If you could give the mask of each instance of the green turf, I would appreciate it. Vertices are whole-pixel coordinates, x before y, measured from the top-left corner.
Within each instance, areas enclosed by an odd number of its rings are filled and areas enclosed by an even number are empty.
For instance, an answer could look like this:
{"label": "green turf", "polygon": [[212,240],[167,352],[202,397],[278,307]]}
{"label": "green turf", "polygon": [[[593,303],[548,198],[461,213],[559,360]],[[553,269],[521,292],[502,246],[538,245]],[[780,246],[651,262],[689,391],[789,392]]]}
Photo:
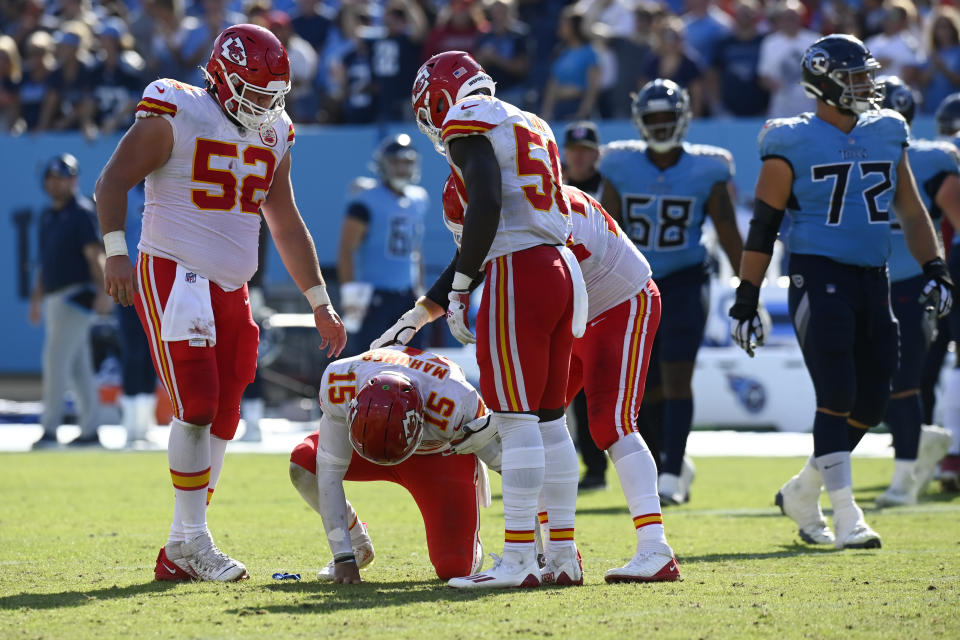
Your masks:
{"label": "green turf", "polygon": [[[366,585],[337,587],[315,581],[315,573],[329,558],[319,519],[301,500],[286,478],[286,456],[230,455],[208,519],[220,548],[245,562],[253,577],[242,584],[162,584],[151,581],[156,552],[165,539],[172,500],[164,453],[44,452],[0,455],[0,638],[316,638],[502,638],[525,637],[584,638],[960,638],[960,499],[929,494],[918,507],[868,512],[869,523],[883,535],[883,550],[837,552],[801,544],[791,523],[772,506],[773,493],[802,464],[800,459],[700,458],[691,504],[665,512],[668,536],[677,552],[684,581],[652,585],[605,585],[602,573],[632,556],[635,535],[611,470],[609,490],[584,494],[579,503],[577,538],[585,560],[586,586],[579,588],[547,588],[526,592],[463,593],[450,590],[435,578],[428,561],[422,525],[413,502],[402,489],[384,483],[347,485],[347,490],[362,519],[369,522],[378,561],[364,573]],[[854,460],[857,497],[868,508],[889,477],[893,464],[887,460]],[[500,551],[503,509],[497,499],[482,515],[482,534],[489,550]],[[273,582],[274,571],[300,572],[303,582]]]}

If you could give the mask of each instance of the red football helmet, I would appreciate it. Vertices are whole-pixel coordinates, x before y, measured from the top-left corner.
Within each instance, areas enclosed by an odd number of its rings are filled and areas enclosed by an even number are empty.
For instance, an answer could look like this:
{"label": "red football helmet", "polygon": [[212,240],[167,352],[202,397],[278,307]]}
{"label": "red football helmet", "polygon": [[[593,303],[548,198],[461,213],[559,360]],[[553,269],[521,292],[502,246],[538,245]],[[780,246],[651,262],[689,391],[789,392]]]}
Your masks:
{"label": "red football helmet", "polygon": [[290,65],[286,51],[275,35],[267,29],[251,24],[238,24],[226,28],[214,42],[210,58],[203,72],[209,86],[224,110],[242,126],[256,132],[264,125],[270,125],[280,117],[284,110],[286,93],[290,91]]}
{"label": "red football helmet", "polygon": [[443,154],[443,145],[440,137],[442,124],[451,106],[460,100],[480,89],[488,89],[492,96],[495,91],[495,82],[468,53],[461,51],[447,51],[433,56],[420,67],[412,89],[412,105],[418,126],[424,134],[430,137],[439,152]]}
{"label": "red football helmet", "polygon": [[354,449],[364,459],[379,465],[395,465],[409,458],[419,445],[423,434],[423,400],[417,388],[410,379],[401,373],[388,371],[371,378],[359,391],[350,404],[348,415],[349,438]]}
{"label": "red football helmet", "polygon": [[466,197],[465,187],[460,179],[455,173],[451,172],[444,185],[442,193],[442,200],[444,224],[451,231],[458,246],[460,246],[461,242],[464,221]]}

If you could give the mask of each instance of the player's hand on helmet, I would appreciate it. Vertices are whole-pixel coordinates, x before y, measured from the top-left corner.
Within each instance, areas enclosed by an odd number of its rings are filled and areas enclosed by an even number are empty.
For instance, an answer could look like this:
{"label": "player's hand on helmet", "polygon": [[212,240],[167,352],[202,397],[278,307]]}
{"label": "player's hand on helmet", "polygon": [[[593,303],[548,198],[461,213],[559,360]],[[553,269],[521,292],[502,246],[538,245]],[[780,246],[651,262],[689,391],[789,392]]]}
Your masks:
{"label": "player's hand on helmet", "polygon": [[354,561],[352,562],[339,562],[334,565],[334,578],[333,582],[337,584],[359,584],[363,582],[357,563]]}
{"label": "player's hand on helmet", "polygon": [[747,281],[742,280],[737,290],[735,302],[728,313],[734,321],[731,326],[731,336],[734,342],[751,357],[755,356],[754,348],[763,345],[772,325],[769,313],[759,304],[759,288]]}
{"label": "player's hand on helmet", "polygon": [[929,307],[935,309],[937,316],[941,318],[949,314],[952,307],[952,296],[954,285],[944,260],[938,257],[924,264],[923,269],[924,276],[929,278],[923,288],[919,301]]}
{"label": "player's hand on helmet", "polygon": [[112,297],[114,301],[122,306],[131,306],[134,302],[134,297],[138,290],[133,266],[128,255],[116,255],[106,258],[104,269],[104,289],[108,295]]}
{"label": "player's hand on helmet", "polygon": [[475,343],[476,339],[469,327],[469,320],[468,316],[470,301],[470,291],[467,289],[454,289],[449,292],[448,297],[449,303],[446,314],[448,325],[453,336],[462,344],[466,345]]}
{"label": "player's hand on helmet", "polygon": [[415,307],[406,312],[389,328],[379,337],[370,344],[370,350],[394,345],[406,345],[424,325],[432,320],[430,311],[422,304],[418,303]]}
{"label": "player's hand on helmet", "polygon": [[462,426],[458,437],[451,442],[450,452],[456,454],[475,454],[481,451],[493,440],[497,437],[498,433],[496,425],[491,419],[492,414],[487,414]]}
{"label": "player's hand on helmet", "polygon": [[316,328],[321,337],[320,351],[326,348],[329,357],[336,358],[346,346],[347,338],[344,326],[339,316],[331,304],[321,304],[314,309],[313,313]]}

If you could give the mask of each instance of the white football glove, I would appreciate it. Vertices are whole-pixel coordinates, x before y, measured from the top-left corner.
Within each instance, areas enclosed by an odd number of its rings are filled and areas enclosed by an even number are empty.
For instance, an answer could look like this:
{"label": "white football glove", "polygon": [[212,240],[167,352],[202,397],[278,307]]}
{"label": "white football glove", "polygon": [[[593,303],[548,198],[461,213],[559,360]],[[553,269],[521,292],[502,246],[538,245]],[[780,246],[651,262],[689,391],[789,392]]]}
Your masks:
{"label": "white football glove", "polygon": [[489,413],[462,426],[459,438],[451,442],[450,452],[456,454],[475,454],[481,451],[498,436],[497,428],[491,419],[492,414]]}
{"label": "white football glove", "polygon": [[357,333],[362,325],[373,296],[374,288],[372,284],[363,282],[348,282],[340,284],[340,306],[343,313],[341,318],[347,333]]}
{"label": "white football glove", "polygon": [[448,325],[453,336],[462,344],[466,345],[475,343],[476,339],[469,327],[469,322],[468,315],[470,300],[470,294],[469,290],[451,290],[448,295],[449,303],[446,315]]}
{"label": "white football glove", "polygon": [[935,309],[938,316],[942,318],[949,314],[952,307],[952,291],[954,286],[947,267],[942,258],[937,257],[923,265],[923,273],[929,280],[923,287],[920,298],[920,302]]}
{"label": "white football glove", "polygon": [[407,311],[388,329],[378,338],[370,344],[370,350],[393,345],[406,345],[422,327],[431,321],[430,312],[422,305],[418,304],[413,308]]}

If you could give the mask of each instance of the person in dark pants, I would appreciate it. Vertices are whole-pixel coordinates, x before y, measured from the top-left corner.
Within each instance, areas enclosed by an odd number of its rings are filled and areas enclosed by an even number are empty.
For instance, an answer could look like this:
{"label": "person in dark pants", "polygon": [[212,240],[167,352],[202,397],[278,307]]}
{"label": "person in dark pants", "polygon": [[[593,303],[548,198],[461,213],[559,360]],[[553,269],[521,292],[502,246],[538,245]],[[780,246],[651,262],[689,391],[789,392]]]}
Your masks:
{"label": "person in dark pants", "polygon": [[[378,179],[360,178],[354,184],[356,192],[348,205],[340,236],[337,267],[344,323],[349,334],[346,357],[366,351],[370,345],[394,320],[410,307],[422,288],[422,257],[421,253],[424,219],[429,203],[427,192],[418,186],[420,157],[408,135],[401,134],[383,139],[374,154],[372,163]],[[420,347],[419,341],[416,337],[411,346]]]}
{"label": "person in dark pants", "polygon": [[92,203],[76,191],[79,168],[76,157],[65,153],[52,158],[45,167],[43,185],[52,205],[41,213],[39,235],[40,268],[30,302],[30,321],[37,325],[45,317],[45,334],[43,356],[43,436],[33,447],[57,446],[57,429],[64,416],[64,396],[69,386],[76,400],[81,434],[70,445],[99,445],[97,430],[100,423],[99,403],[89,337],[95,310],[106,310],[112,307],[103,290],[103,270],[104,252],[97,229],[96,215]]}

